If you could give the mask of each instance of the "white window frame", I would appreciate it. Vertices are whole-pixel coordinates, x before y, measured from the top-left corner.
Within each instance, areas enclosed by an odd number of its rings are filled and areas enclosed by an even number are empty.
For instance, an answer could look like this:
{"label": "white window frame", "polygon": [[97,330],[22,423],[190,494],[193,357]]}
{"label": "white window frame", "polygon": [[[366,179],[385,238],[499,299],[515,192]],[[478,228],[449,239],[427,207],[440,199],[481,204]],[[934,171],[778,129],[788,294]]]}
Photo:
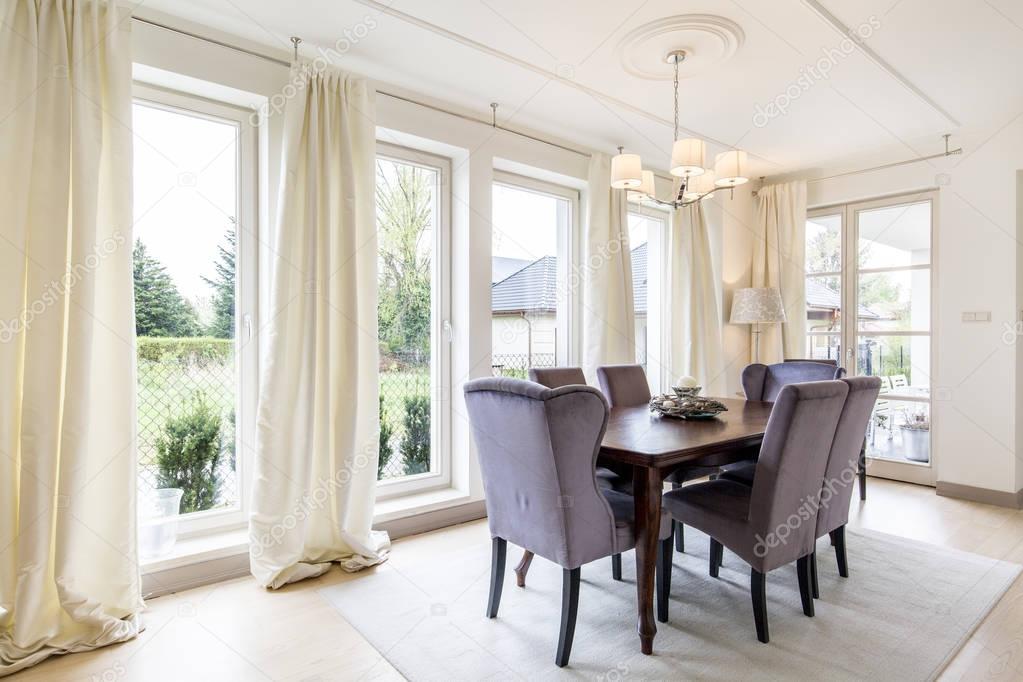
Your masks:
{"label": "white window frame", "polygon": [[181,515],[178,522],[178,538],[182,539],[246,527],[250,499],[255,440],[255,414],[258,395],[258,336],[254,333],[257,326],[258,278],[258,245],[260,240],[258,174],[258,128],[252,124],[251,112],[238,106],[180,91],[158,87],[135,81],[133,85],[133,103],[214,121],[231,123],[237,126],[236,176],[238,180],[237,215],[235,324],[236,430],[235,434],[237,506],[227,509],[215,509]]}
{"label": "white window frame", "polygon": [[[665,357],[670,348],[668,317],[668,285],[670,233],[672,226],[672,214],[669,210],[630,201],[628,205],[628,214],[660,223],[660,229],[648,232],[647,293],[647,375],[652,393],[662,393],[673,381],[674,377],[669,376],[671,367],[671,357]],[[656,309],[657,316],[650,315]],[[656,365],[653,364],[652,358],[656,359]]]}
{"label": "white window frame", "polygon": [[[581,245],[579,244],[580,192],[573,188],[506,171],[495,170],[493,174],[493,184],[521,191],[525,191],[566,201],[566,205],[558,202],[558,229],[557,242],[558,256],[557,273],[558,307],[556,324],[557,334],[556,351],[558,364],[562,366],[578,364],[581,352],[581,322],[579,310],[581,306],[581,294],[573,284],[573,271],[579,259]],[[575,283],[581,286],[581,280]]]}
{"label": "white window frame", "polygon": [[452,166],[450,158],[415,149],[377,140],[376,157],[423,168],[437,173],[437,183],[434,194],[436,204],[435,211],[440,223],[434,230],[434,252],[432,274],[433,301],[431,322],[431,471],[420,474],[377,481],[377,499],[381,501],[412,494],[450,487],[452,470],[451,426],[451,344],[451,180]]}
{"label": "white window frame", "polygon": [[[937,286],[939,195],[937,190],[926,190],[921,192],[904,193],[854,202],[816,207],[808,211],[808,218],[835,215],[841,215],[841,272],[807,273],[807,277],[839,276],[841,284],[842,320],[839,336],[844,355],[842,361],[850,375],[859,375],[857,347],[860,336],[879,337],[926,337],[930,339],[930,357],[927,371],[931,392],[928,397],[891,392],[885,395],[885,399],[900,402],[927,404],[931,422],[929,462],[900,461],[869,456],[871,474],[924,485],[934,485],[936,478],[937,444],[934,409],[935,370],[938,354],[938,341],[935,331],[938,325]],[[859,231],[858,216],[860,212],[930,202],[930,260],[928,264],[875,268],[859,268]],[[916,270],[930,270],[930,322],[928,330],[884,331],[873,331],[868,334],[860,334],[858,316],[847,311],[859,311],[859,277],[863,275],[891,272],[909,272]],[[824,332],[812,334],[807,331],[807,335],[835,335]]]}

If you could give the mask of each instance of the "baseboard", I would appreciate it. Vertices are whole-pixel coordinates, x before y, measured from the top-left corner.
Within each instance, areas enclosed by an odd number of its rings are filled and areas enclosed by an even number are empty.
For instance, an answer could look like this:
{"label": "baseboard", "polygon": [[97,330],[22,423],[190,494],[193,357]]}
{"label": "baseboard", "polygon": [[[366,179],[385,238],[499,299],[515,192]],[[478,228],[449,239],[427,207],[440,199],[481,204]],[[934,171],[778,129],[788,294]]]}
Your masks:
{"label": "baseboard", "polygon": [[1000,491],[947,482],[939,481],[936,484],[936,491],[938,495],[1014,509],[1023,509],[1023,490],[1014,492]]}
{"label": "baseboard", "polygon": [[480,519],[486,517],[486,509],[484,500],[478,500],[463,504],[396,519],[375,525],[375,529],[386,530],[392,540],[427,532]]}

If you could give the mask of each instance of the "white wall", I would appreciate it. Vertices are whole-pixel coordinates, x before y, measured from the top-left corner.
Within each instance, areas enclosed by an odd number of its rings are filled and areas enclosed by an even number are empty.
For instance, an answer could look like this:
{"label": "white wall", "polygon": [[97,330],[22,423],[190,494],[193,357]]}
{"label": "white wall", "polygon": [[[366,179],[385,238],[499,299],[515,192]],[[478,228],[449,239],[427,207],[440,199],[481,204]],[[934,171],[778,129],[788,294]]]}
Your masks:
{"label": "white wall", "polygon": [[[1019,227],[1016,220],[1017,170],[1023,166],[1023,118],[1004,127],[960,141],[966,153],[962,156],[810,183],[808,196],[811,207],[938,187],[937,221],[934,248],[934,271],[937,314],[932,326],[936,343],[932,387],[934,399],[933,436],[937,481],[1012,493],[1023,486],[1023,467],[1018,460],[1017,413],[1021,344],[1005,342],[1005,330],[1012,330],[1023,298],[1023,283],[1018,282],[1020,261]],[[860,158],[828,169],[815,169],[805,177],[821,177],[844,170],[881,164],[923,153],[901,145],[887,153]],[[992,322],[962,322],[962,312],[989,311]],[[914,147],[932,153],[941,141]]]}

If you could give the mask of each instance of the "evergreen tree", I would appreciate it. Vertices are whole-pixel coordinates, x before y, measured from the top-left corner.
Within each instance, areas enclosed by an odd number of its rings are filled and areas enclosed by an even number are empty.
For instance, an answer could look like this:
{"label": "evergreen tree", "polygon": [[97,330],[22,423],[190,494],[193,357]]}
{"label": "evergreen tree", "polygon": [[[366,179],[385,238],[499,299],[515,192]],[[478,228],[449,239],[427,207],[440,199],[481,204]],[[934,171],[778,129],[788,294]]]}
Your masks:
{"label": "evergreen tree", "polygon": [[134,287],[136,316],[136,332],[137,336],[184,337],[198,335],[200,330],[195,310],[181,295],[165,268],[157,259],[149,255],[141,240],[136,240],[133,252]]}
{"label": "evergreen tree", "polygon": [[219,338],[233,338],[235,330],[235,289],[236,267],[236,244],[237,240],[235,224],[235,220],[231,218],[232,225],[225,234],[226,246],[218,246],[219,260],[215,263],[216,275],[214,279],[203,277],[204,281],[213,289],[212,300],[213,318],[207,330],[207,335]]}

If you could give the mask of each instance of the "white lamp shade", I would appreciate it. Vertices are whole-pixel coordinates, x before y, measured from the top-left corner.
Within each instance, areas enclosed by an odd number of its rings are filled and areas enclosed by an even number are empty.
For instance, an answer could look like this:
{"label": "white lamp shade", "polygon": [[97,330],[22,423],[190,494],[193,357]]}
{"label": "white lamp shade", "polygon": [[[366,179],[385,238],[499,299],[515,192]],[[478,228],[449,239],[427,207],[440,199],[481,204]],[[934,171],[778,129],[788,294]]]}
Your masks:
{"label": "white lamp shade", "polygon": [[714,194],[716,174],[713,170],[706,170],[703,174],[689,178],[686,190],[683,195],[684,200],[695,200],[701,198],[712,198]]}
{"label": "white lamp shade", "polygon": [[744,174],[747,169],[748,161],[747,152],[740,150],[731,150],[717,155],[715,163],[715,172],[717,176],[716,185],[720,187],[734,187],[748,182],[748,178]]}
{"label": "white lamp shade", "polygon": [[687,138],[674,141],[672,149],[670,174],[679,177],[699,175],[703,173],[706,153],[704,140],[695,138]]}
{"label": "white lamp shade", "polygon": [[734,324],[781,323],[787,321],[780,291],[776,288],[770,288],[743,288],[735,291],[732,304],[730,322]]}
{"label": "white lamp shade", "polygon": [[611,187],[617,189],[632,189],[639,188],[642,183],[642,168],[641,159],[638,154],[619,154],[612,158],[611,167]]}
{"label": "white lamp shade", "polygon": [[628,191],[628,200],[636,201],[655,196],[655,183],[653,171],[643,170],[641,174],[642,178],[642,182],[638,189]]}

